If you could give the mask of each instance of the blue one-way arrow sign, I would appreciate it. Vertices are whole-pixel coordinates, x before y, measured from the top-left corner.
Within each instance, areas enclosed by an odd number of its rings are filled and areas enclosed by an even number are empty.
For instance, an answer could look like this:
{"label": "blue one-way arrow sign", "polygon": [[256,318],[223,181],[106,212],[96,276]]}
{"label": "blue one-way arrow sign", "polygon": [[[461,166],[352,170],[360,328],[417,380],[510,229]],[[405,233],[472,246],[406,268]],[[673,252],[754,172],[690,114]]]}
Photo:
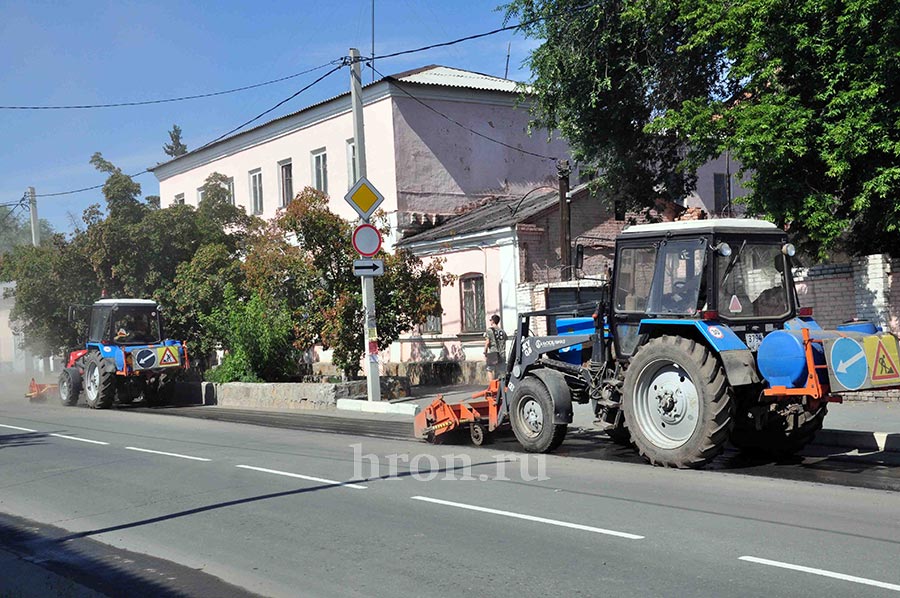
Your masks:
{"label": "blue one-way arrow sign", "polygon": [[363,259],[361,260],[354,260],[353,265],[353,275],[360,277],[382,276],[384,273],[384,265],[383,260],[377,259]]}

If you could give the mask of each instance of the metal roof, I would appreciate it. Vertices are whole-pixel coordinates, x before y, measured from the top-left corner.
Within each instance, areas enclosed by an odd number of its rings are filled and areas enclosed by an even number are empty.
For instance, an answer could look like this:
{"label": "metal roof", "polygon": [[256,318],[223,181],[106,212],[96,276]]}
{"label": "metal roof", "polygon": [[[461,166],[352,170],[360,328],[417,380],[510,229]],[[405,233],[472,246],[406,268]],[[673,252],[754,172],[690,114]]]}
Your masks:
{"label": "metal roof", "polygon": [[764,220],[736,218],[722,218],[716,219],[687,221],[665,222],[635,225],[627,227],[622,231],[622,235],[644,233],[660,234],[668,232],[675,234],[683,232],[715,232],[725,230],[746,230],[772,232],[782,232],[775,224]]}
{"label": "metal roof", "polygon": [[463,235],[511,227],[523,222],[558,203],[558,194],[555,190],[547,193],[528,196],[523,200],[519,198],[495,198],[487,200],[485,204],[450,219],[439,225],[412,236],[403,239],[396,245],[401,246],[452,238]]}
{"label": "metal roof", "polygon": [[[437,65],[430,65],[386,76],[363,86],[364,89],[386,82],[397,82],[444,87],[449,87],[508,93],[530,92],[530,86],[520,87],[520,83],[510,80],[470,71]],[[348,91],[309,105],[297,111],[278,117],[232,135],[210,144],[150,167],[146,170],[153,172],[161,167],[175,162],[204,150],[218,146],[228,141],[278,122],[295,117],[309,110],[342,98],[349,97]]]}
{"label": "metal roof", "polygon": [[514,93],[520,92],[524,88],[515,81],[480,73],[438,65],[430,65],[419,69],[397,74],[386,78],[412,83],[432,85]]}
{"label": "metal roof", "polygon": [[158,305],[156,301],[144,299],[138,299],[126,298],[122,299],[111,298],[101,299],[94,303],[103,305],[108,304],[119,304],[142,305],[149,305],[156,306]]}

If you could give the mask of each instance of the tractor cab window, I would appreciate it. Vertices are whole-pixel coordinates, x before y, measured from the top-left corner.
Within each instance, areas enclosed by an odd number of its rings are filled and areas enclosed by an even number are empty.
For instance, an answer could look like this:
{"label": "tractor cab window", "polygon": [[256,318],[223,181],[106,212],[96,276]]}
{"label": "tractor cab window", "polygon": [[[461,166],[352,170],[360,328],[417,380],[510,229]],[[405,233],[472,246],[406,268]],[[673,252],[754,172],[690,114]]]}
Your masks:
{"label": "tractor cab window", "polygon": [[155,343],[160,341],[159,319],[156,310],[143,307],[116,306],[113,310],[113,329],[115,343],[134,344]]}
{"label": "tractor cab window", "polygon": [[90,322],[89,335],[89,341],[94,342],[102,342],[108,339],[107,332],[109,329],[109,319],[111,310],[109,306],[95,306],[92,310]]}
{"label": "tractor cab window", "polygon": [[649,305],[648,312],[657,315],[693,315],[700,311],[706,298],[705,270],[707,250],[706,238],[664,242],[660,249],[659,264]]}
{"label": "tractor cab window", "polygon": [[642,313],[646,311],[655,270],[657,249],[653,246],[645,247],[626,247],[621,249],[617,258],[616,271],[615,302],[616,312],[633,313]]}
{"label": "tractor cab window", "polygon": [[729,256],[717,255],[717,268],[719,281],[717,300],[719,313],[725,318],[774,317],[782,317],[788,315],[789,309],[788,286],[785,279],[785,258],[781,251],[781,245],[773,243],[750,243],[745,241],[740,244],[732,243],[733,253]]}

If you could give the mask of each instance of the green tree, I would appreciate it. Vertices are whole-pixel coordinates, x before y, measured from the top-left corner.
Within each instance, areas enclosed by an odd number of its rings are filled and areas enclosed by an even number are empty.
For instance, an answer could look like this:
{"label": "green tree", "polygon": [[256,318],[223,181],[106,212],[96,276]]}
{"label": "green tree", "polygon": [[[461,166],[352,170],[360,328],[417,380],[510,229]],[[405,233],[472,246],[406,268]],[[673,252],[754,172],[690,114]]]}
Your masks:
{"label": "green tree", "polygon": [[168,133],[171,142],[164,144],[163,149],[165,154],[174,158],[186,154],[188,151],[187,147],[182,140],[182,130],[177,124],[173,124],[173,128]]}
{"label": "green tree", "polygon": [[[362,306],[360,280],[352,274],[352,263],[356,256],[349,242],[353,225],[329,210],[327,196],[308,186],[288,205],[274,224],[295,242],[297,249],[293,259],[287,261],[291,268],[281,267],[281,277],[271,273],[259,278],[253,269],[272,266],[269,259],[263,265],[250,253],[245,264],[248,282],[258,278],[286,281],[300,299],[287,303],[292,310],[297,346],[306,349],[318,343],[333,350],[333,362],[349,376],[356,374],[363,354],[365,318]],[[385,260],[385,275],[375,280],[377,312],[378,347],[384,349],[415,324],[424,322],[427,316],[441,314],[440,302],[436,299],[441,285],[449,283],[450,277],[442,274],[442,264],[436,260],[426,264],[407,251],[398,250],[392,255],[382,253],[378,257]],[[388,232],[382,224],[383,234]]]}
{"label": "green tree", "polygon": [[[30,221],[27,207],[14,206],[0,207],[0,255],[10,251],[17,245],[30,244],[32,241]],[[54,234],[54,230],[46,220],[40,218],[39,222],[40,232],[40,238],[44,240],[49,239]]]}
{"label": "green tree", "polygon": [[525,33],[545,40],[531,55],[537,96],[536,119],[545,126],[557,127],[571,140],[577,156],[600,169],[606,182],[623,181],[630,193],[645,190],[638,198],[648,200],[658,188],[677,197],[679,186],[665,184],[666,175],[689,182],[689,174],[704,162],[728,149],[749,177],[748,210],[766,215],[821,255],[847,238],[852,252],[863,253],[890,250],[900,239],[900,127],[900,10],[893,0],[746,0],[738,3],[721,0],[647,0],[640,2],[603,0],[580,10],[578,0],[516,0],[507,6],[508,16],[547,18],[526,26]]}

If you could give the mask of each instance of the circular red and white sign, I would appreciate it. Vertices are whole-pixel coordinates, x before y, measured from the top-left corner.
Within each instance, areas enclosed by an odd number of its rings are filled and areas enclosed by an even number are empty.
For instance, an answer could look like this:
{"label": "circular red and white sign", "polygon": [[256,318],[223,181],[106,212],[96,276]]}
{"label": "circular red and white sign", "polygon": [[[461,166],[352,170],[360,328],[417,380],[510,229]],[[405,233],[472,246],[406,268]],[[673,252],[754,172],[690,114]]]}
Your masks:
{"label": "circular red and white sign", "polygon": [[724,332],[723,334],[722,330],[715,326],[710,326],[708,329],[712,336],[718,339],[722,339],[724,336]]}
{"label": "circular red and white sign", "polygon": [[365,257],[371,257],[376,255],[381,248],[382,240],[379,230],[370,224],[365,223],[359,225],[354,231],[352,237],[353,248],[361,255]]}

